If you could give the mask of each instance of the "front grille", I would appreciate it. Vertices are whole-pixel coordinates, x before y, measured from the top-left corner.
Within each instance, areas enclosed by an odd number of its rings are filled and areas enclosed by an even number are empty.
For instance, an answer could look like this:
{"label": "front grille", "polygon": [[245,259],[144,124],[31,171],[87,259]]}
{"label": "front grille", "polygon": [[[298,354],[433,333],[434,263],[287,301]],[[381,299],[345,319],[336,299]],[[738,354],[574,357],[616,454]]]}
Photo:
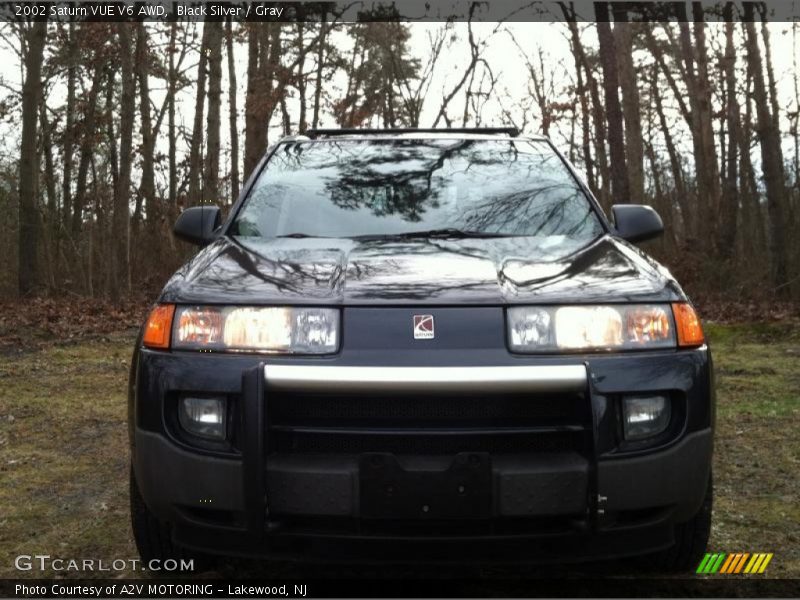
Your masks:
{"label": "front grille", "polygon": [[526,434],[510,434],[499,429],[496,433],[477,435],[467,433],[461,434],[440,433],[435,434],[421,430],[412,434],[396,435],[388,434],[328,432],[315,433],[278,431],[272,433],[275,451],[282,453],[358,454],[368,452],[386,452],[398,454],[455,454],[460,452],[519,453],[544,452],[565,452],[574,450],[581,444],[583,432],[541,432]]}
{"label": "front grille", "polygon": [[440,395],[362,395],[279,393],[267,393],[268,448],[272,452],[283,454],[304,454],[313,453],[353,455],[368,452],[388,452],[398,454],[455,454],[461,452],[484,452],[502,454],[583,451],[589,443],[588,433],[591,421],[587,399],[583,394],[508,394],[488,396],[484,394]]}
{"label": "front grille", "polygon": [[406,426],[411,425],[495,425],[518,426],[530,424],[572,424],[582,422],[585,417],[585,402],[582,394],[539,396],[516,394],[489,396],[484,394],[472,395],[385,395],[379,396],[324,394],[305,395],[280,393],[268,395],[269,413],[274,423],[333,426],[378,425]]}

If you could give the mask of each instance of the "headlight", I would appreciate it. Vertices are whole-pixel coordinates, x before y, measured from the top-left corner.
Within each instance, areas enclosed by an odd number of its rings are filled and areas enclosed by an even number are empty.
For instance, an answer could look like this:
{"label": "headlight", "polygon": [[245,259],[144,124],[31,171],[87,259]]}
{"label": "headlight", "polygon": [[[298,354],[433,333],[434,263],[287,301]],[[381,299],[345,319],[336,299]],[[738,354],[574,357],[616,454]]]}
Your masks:
{"label": "headlight", "polygon": [[339,314],[338,309],[286,307],[236,307],[189,306],[178,308],[175,313],[173,337],[173,348],[215,351],[246,351],[305,354],[324,354],[336,352],[338,348]]}
{"label": "headlight", "polygon": [[507,316],[508,336],[511,350],[516,352],[533,353],[568,351],[602,351],[668,348],[675,347],[675,335],[672,315],[669,305],[603,305],[599,306],[531,307],[515,307],[508,309]]}

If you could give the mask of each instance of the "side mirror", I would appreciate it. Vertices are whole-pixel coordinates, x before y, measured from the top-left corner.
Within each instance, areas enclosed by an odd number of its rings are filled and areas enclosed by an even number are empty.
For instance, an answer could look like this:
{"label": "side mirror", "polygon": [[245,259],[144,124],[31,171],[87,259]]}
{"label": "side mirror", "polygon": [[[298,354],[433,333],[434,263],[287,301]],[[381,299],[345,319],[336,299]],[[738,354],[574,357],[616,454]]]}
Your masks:
{"label": "side mirror", "polygon": [[617,232],[620,237],[630,242],[639,242],[655,238],[662,234],[664,230],[662,219],[654,209],[649,206],[630,204],[620,204],[612,206],[612,211]]}
{"label": "side mirror", "polygon": [[173,230],[174,235],[180,239],[199,246],[205,246],[215,239],[215,230],[221,226],[221,212],[218,206],[195,206],[186,209],[180,214],[175,223]]}

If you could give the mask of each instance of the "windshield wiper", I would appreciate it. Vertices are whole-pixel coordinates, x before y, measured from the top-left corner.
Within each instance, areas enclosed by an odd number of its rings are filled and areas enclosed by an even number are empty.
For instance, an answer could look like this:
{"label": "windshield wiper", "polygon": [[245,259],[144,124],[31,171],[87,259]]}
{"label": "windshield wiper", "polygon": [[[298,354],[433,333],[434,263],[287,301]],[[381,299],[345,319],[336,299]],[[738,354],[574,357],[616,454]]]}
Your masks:
{"label": "windshield wiper", "polygon": [[441,239],[446,238],[458,239],[479,238],[493,238],[510,237],[510,234],[485,232],[479,231],[462,230],[457,228],[437,228],[439,229],[422,230],[394,233],[354,236],[353,239],[362,240],[401,239],[430,238],[437,238]]}
{"label": "windshield wiper", "polygon": [[290,238],[295,239],[314,238],[319,238],[327,236],[322,236],[312,235],[300,232],[287,234],[275,236],[278,238]]}

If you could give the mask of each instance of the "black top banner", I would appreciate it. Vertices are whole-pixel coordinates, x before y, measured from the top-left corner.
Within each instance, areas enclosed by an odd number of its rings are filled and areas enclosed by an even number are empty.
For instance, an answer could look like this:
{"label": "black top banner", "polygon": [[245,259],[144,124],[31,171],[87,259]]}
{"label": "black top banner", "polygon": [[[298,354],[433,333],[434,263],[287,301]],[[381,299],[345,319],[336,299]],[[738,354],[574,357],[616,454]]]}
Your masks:
{"label": "black top banner", "polygon": [[477,22],[551,22],[569,19],[583,22],[604,21],[702,21],[745,20],[794,21],[800,19],[800,6],[794,2],[737,2],[714,1],[692,2],[595,2],[580,0],[571,2],[516,0],[493,1],[453,0],[435,1],[424,0],[301,2],[264,2],[256,0],[216,1],[103,1],[59,0],[38,2],[0,0],[0,21],[9,22],[49,21],[58,22],[170,22],[207,21],[274,22],[322,21],[350,23],[383,21],[424,22],[470,21]]}

